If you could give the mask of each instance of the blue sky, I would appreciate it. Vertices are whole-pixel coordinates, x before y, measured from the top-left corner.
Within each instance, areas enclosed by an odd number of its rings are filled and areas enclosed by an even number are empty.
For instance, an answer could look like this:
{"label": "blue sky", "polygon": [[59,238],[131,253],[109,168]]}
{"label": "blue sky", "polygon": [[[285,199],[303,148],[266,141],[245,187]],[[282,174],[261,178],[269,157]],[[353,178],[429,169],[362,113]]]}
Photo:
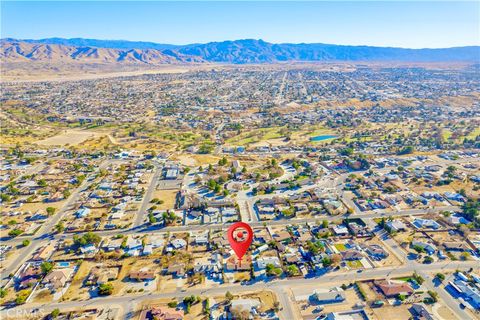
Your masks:
{"label": "blue sky", "polygon": [[414,48],[434,48],[480,44],[480,1],[466,2],[424,2],[406,1],[400,2],[382,1],[366,2],[361,1],[347,2],[277,2],[273,1],[257,2],[200,2],[130,2],[124,1],[90,2],[61,1],[51,2],[1,1],[1,37],[11,37],[25,39],[35,39],[51,37],[137,40],[163,43],[182,44],[252,38],[278,43],[286,42],[297,43],[303,42],[314,43],[390,46]]}

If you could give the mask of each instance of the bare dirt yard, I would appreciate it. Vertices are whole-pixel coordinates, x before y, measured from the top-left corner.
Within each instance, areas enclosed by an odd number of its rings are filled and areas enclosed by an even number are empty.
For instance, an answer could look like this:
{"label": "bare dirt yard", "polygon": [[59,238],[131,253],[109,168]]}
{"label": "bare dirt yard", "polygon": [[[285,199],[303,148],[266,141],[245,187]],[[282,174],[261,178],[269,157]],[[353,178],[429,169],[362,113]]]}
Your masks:
{"label": "bare dirt yard", "polygon": [[176,200],[176,196],[179,190],[156,190],[153,195],[153,199],[158,199],[164,202],[156,204],[158,210],[162,210],[173,209],[175,205]]}
{"label": "bare dirt yard", "polygon": [[66,130],[61,133],[43,140],[35,142],[40,145],[48,146],[52,146],[77,145],[89,139],[95,138],[100,136],[101,134],[95,132],[78,130]]}

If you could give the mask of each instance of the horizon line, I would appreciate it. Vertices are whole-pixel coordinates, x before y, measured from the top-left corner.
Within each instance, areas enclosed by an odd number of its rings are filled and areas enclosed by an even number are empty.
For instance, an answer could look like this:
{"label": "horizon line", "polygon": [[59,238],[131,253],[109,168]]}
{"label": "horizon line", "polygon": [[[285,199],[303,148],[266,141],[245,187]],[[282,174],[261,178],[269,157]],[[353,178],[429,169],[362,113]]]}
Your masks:
{"label": "horizon line", "polygon": [[[145,40],[136,40],[114,39],[105,39],[85,37],[57,37],[55,36],[35,39],[10,37],[0,37],[0,41],[8,40],[25,41],[38,41],[55,39],[68,40],[74,40],[79,39],[84,40],[128,42],[133,43],[149,43],[159,45],[168,45],[181,47],[183,46],[196,45],[200,45],[212,43],[232,42],[239,41],[248,41],[250,40],[262,42],[275,45],[303,45],[301,44],[310,45],[327,45],[351,47],[371,47],[390,48],[411,50],[446,49],[471,47],[480,47],[480,43],[472,45],[462,45],[446,47],[421,47],[417,48],[386,45],[377,45],[355,44],[340,44],[320,42],[272,42],[259,38],[260,39],[250,38],[245,38],[230,40],[231,39],[223,40],[219,40],[203,42],[195,42],[183,44],[179,44],[164,42],[160,42]],[[61,43],[56,45],[62,45]]]}

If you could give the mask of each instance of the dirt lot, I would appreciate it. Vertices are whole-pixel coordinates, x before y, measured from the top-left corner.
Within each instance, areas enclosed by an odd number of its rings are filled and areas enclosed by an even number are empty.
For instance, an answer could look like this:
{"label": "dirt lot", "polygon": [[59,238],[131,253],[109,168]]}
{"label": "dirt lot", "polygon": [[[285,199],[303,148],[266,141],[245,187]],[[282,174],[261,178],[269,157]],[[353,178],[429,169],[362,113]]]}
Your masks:
{"label": "dirt lot", "polygon": [[399,232],[393,236],[394,240],[400,245],[403,243],[409,243],[413,240],[415,233],[416,232]]}
{"label": "dirt lot", "polygon": [[200,166],[217,163],[220,158],[221,157],[210,155],[202,155],[198,154],[200,155],[182,155],[177,157],[178,161],[182,164],[188,166]]}
{"label": "dirt lot", "polygon": [[56,213],[64,205],[65,201],[64,199],[63,201],[53,202],[42,202],[24,203],[21,208],[22,211],[30,211],[33,213],[39,210],[45,212],[46,208],[48,207],[52,207],[56,208]]}
{"label": "dirt lot", "polygon": [[90,272],[93,267],[96,263],[89,261],[83,261],[73,279],[71,284],[69,288],[62,298],[64,300],[84,300],[89,298],[90,296],[87,288],[82,288],[83,282]]}
{"label": "dirt lot", "polygon": [[[235,292],[231,292],[235,299],[257,299],[262,303],[258,310],[260,312],[265,312],[275,308],[275,304],[278,300],[274,292],[266,290],[262,291],[240,294],[235,294]],[[219,306],[225,305],[226,301],[225,296],[217,296],[213,298]]]}
{"label": "dirt lot", "polygon": [[173,209],[175,205],[176,200],[176,196],[178,192],[178,190],[155,190],[153,194],[153,198],[157,198],[164,201],[162,204],[156,204],[157,208],[157,209],[162,210]]}
{"label": "dirt lot", "polygon": [[320,304],[311,303],[311,304],[305,301],[298,302],[301,312],[302,317],[306,318],[311,319],[318,317],[320,313],[325,314],[332,312],[336,312],[343,311],[352,310],[356,304],[362,302],[358,295],[353,288],[345,290],[346,299],[343,303],[327,304],[322,306],[324,309],[320,312],[314,311]]}
{"label": "dirt lot", "polygon": [[52,302],[53,298],[53,296],[50,291],[51,290],[45,289],[43,289],[35,291],[31,300],[31,301],[37,303],[48,303]]}
{"label": "dirt lot", "polygon": [[[476,198],[480,196],[480,191],[474,191],[473,188],[476,185],[472,182],[462,182],[455,179],[453,182],[447,185],[439,186],[435,186],[432,188],[426,187],[428,186],[423,186],[411,185],[412,190],[418,194],[420,194],[426,191],[433,192],[437,192],[442,194],[446,192],[456,192],[461,189],[466,190],[467,196]],[[449,203],[446,200],[445,203]]]}
{"label": "dirt lot", "polygon": [[427,232],[428,235],[435,241],[437,245],[440,245],[446,242],[464,241],[466,240],[457,234],[451,235],[446,231],[443,232]]}
{"label": "dirt lot", "polygon": [[365,299],[368,301],[372,301],[379,300],[383,298],[383,296],[374,291],[373,286],[374,286],[373,282],[358,282],[358,284],[363,290],[364,291],[367,298]]}
{"label": "dirt lot", "polygon": [[374,308],[370,309],[373,313],[375,319],[382,319],[397,320],[409,319],[411,315],[411,314],[408,310],[410,307],[410,305],[407,305],[391,306],[386,305],[380,308]]}
{"label": "dirt lot", "polygon": [[274,308],[275,306],[275,302],[277,302],[278,301],[276,296],[273,292],[269,291],[262,291],[253,293],[250,294],[242,295],[241,298],[246,299],[258,299],[261,301],[261,305],[258,311],[260,312],[264,312]]}
{"label": "dirt lot", "polygon": [[93,132],[89,131],[73,130],[66,130],[61,133],[52,137],[42,140],[35,142],[40,145],[50,146],[61,145],[59,146],[68,145],[77,145],[83,142],[88,139],[98,137],[98,133]]}

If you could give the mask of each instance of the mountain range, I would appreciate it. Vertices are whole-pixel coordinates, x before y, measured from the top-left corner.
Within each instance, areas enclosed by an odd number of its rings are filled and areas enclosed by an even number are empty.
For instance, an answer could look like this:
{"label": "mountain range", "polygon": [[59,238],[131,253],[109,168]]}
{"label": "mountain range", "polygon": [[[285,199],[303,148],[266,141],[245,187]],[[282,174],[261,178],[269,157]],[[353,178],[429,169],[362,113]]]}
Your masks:
{"label": "mountain range", "polygon": [[0,59],[4,62],[51,62],[70,63],[74,62],[83,63],[102,63],[145,64],[149,65],[168,64],[202,63],[206,62],[239,64],[260,63],[269,63],[303,61],[386,61],[409,62],[480,62],[480,46],[473,46],[433,49],[410,49],[389,47],[355,46],[336,45],[316,43],[309,44],[305,43],[295,44],[286,43],[280,44],[275,44],[259,40],[250,39],[199,44],[177,45],[117,40],[103,40],[76,38],[71,39],[53,38],[34,40],[23,40],[6,38],[0,40]]}

